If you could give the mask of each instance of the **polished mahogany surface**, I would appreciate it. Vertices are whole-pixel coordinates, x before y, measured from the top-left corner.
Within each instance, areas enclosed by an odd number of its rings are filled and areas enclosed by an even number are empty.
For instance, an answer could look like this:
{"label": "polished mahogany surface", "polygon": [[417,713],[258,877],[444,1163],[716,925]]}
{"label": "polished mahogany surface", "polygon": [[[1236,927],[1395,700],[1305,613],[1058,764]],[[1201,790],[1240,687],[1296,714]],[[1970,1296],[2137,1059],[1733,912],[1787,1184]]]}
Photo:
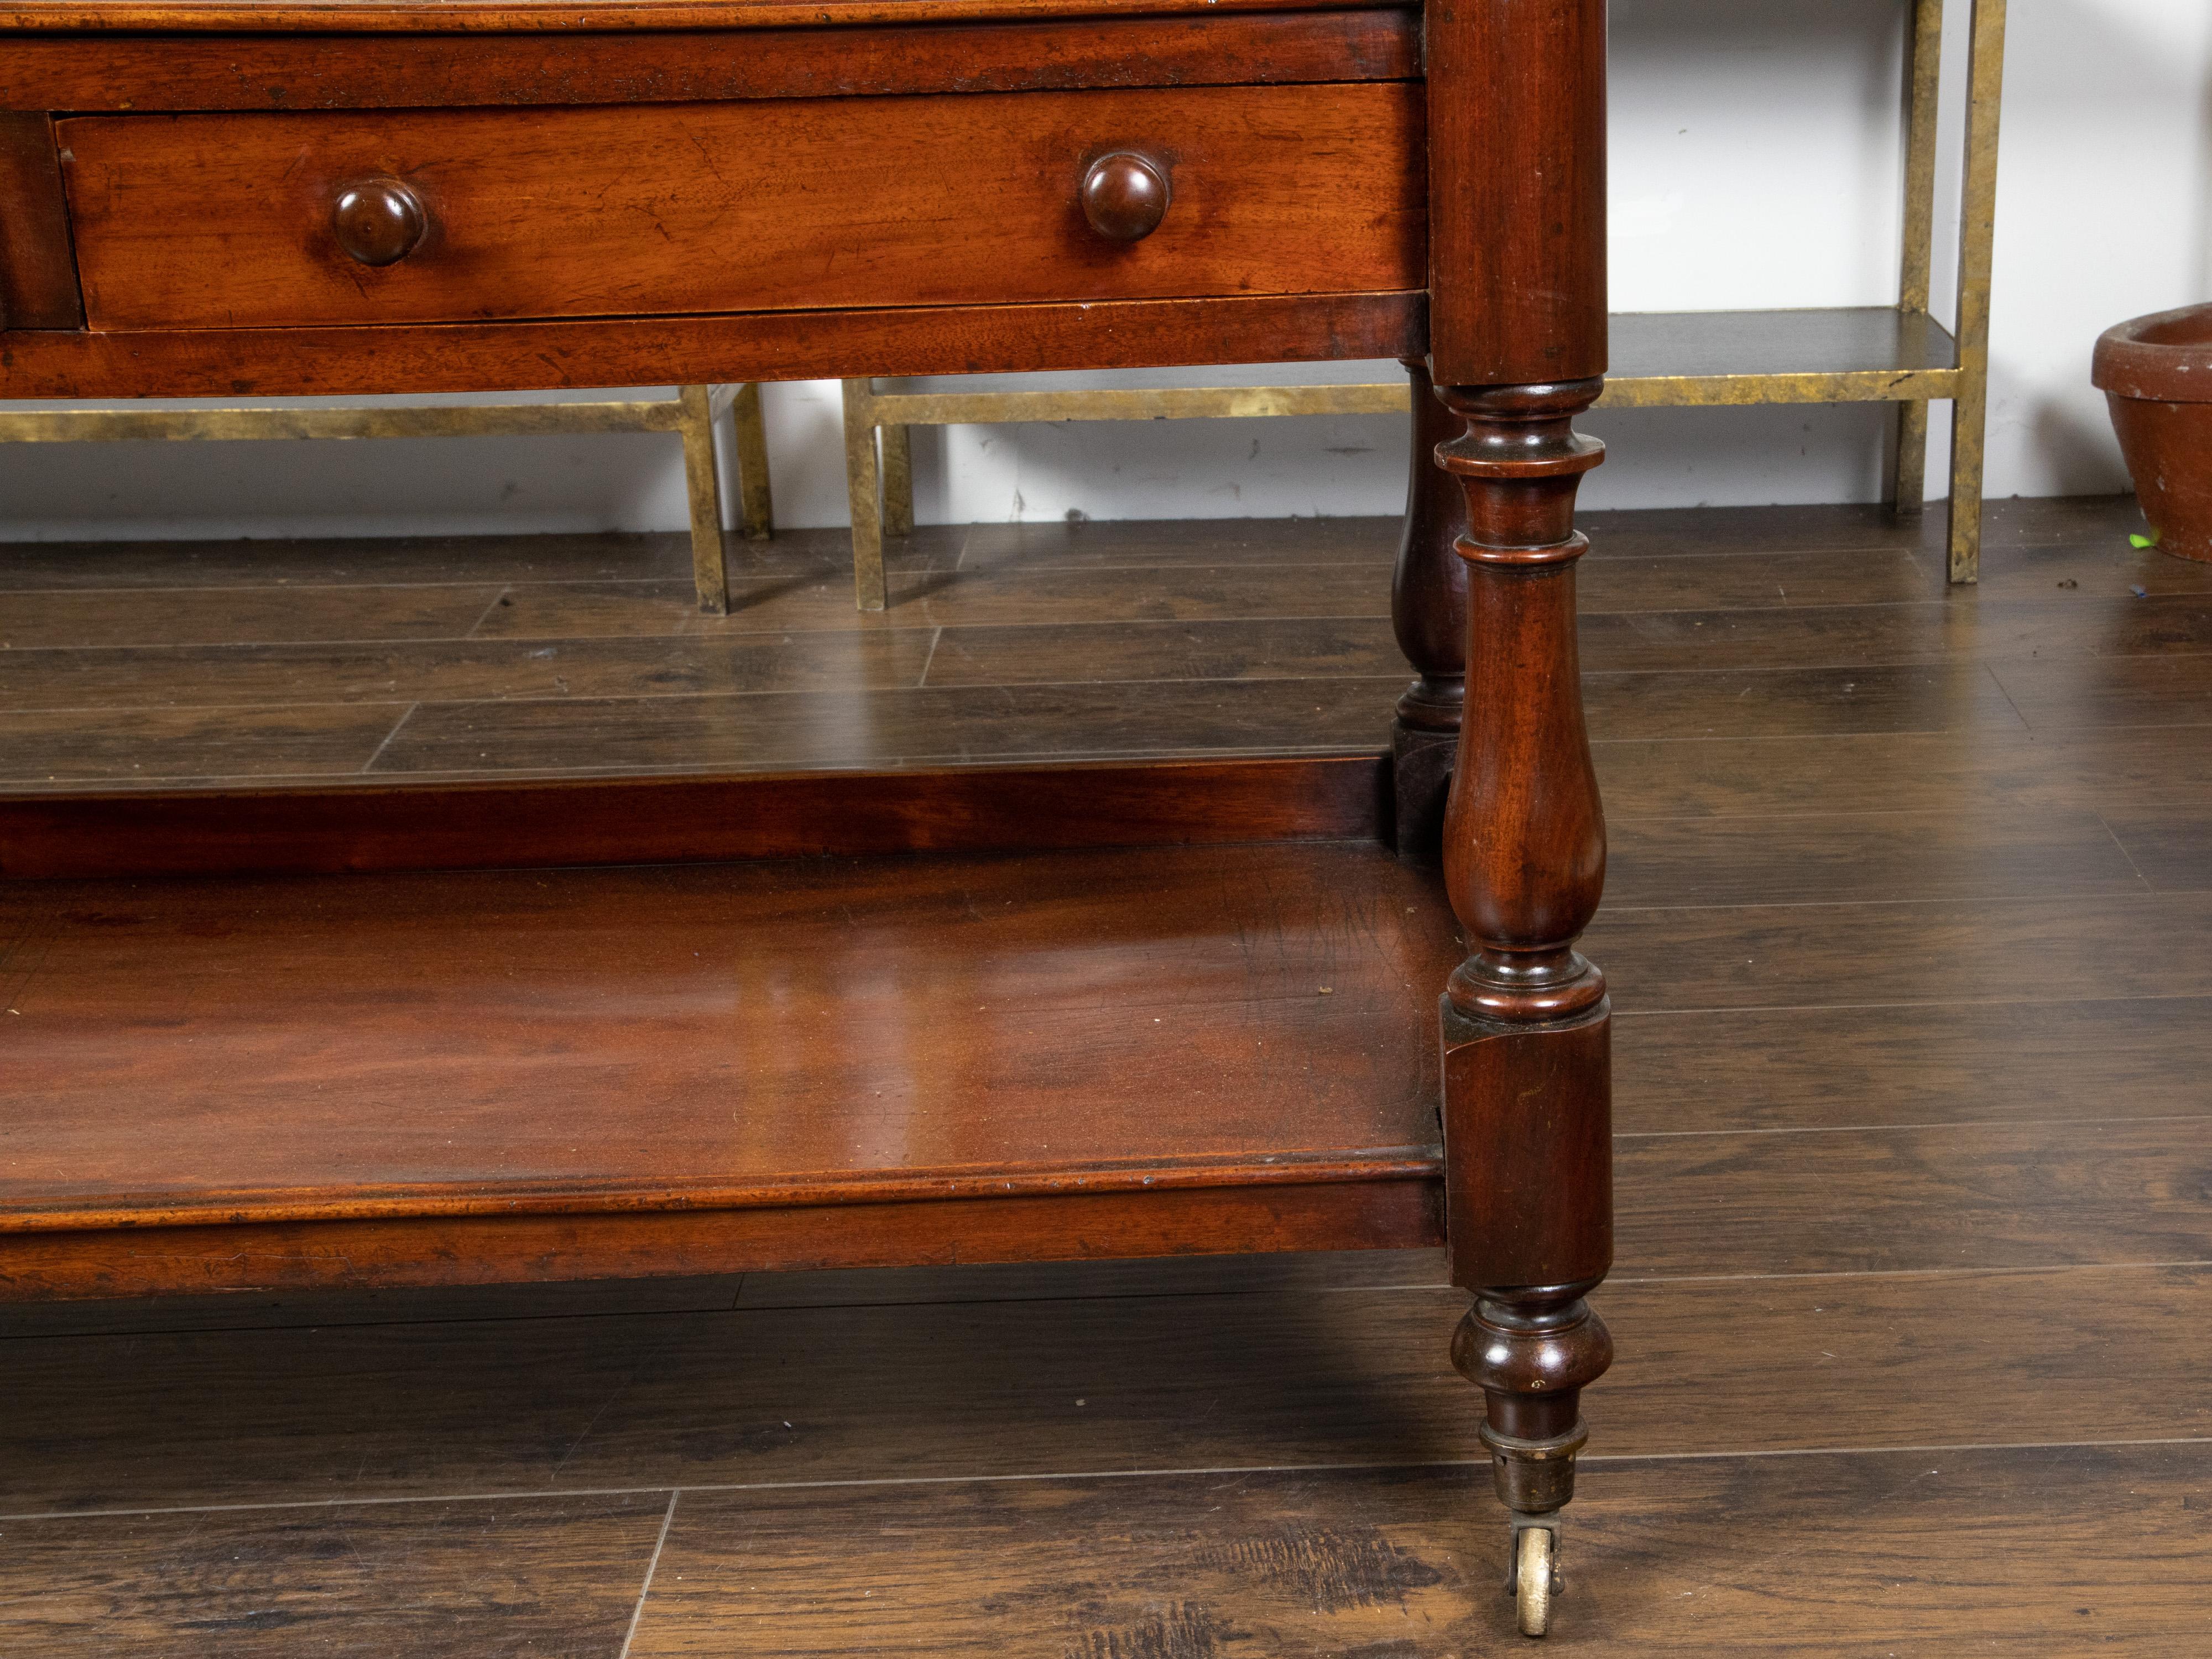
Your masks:
{"label": "polished mahogany surface", "polygon": [[344,878],[14,884],[0,898],[15,989],[3,1035],[11,1099],[0,1140],[0,1232],[217,1220],[576,1212],[1407,1177],[1437,1160],[1434,987],[1456,960],[1455,928],[1434,878],[1368,842],[1298,845]]}
{"label": "polished mahogany surface", "polygon": [[[1377,756],[1244,760],[1152,758],[1140,763],[773,772],[720,775],[382,784],[281,788],[142,788],[115,793],[0,794],[0,878],[320,873],[750,860],[911,852],[977,853],[1377,838],[1388,833],[1389,767]],[[1146,711],[1170,741],[1176,713],[1172,703]],[[1071,729],[1064,709],[1043,717],[1062,733]]]}
{"label": "polished mahogany surface", "polygon": [[[1407,290],[1424,279],[1425,219],[1418,84],[1185,88],[845,100],[806,99],[563,109],[75,118],[58,123],[88,314],[95,330],[319,325]],[[1139,243],[1128,224],[1097,229],[1085,168],[1102,154],[1133,145],[1155,159],[1165,219]],[[380,191],[403,208],[378,216],[361,203]]]}
{"label": "polished mahogany surface", "polygon": [[224,384],[232,396],[325,395],[475,390],[505,380],[520,387],[597,387],[672,381],[672,365],[695,381],[836,378],[858,363],[891,375],[1244,362],[1268,358],[1379,358],[1419,349],[1427,305],[1424,294],[1404,292],[915,307],[439,325],[135,331],[22,331],[7,336],[0,390],[10,397],[196,396]]}
{"label": "polished mahogany surface", "polygon": [[0,95],[0,331],[79,329],[84,321],[76,276],[70,256],[66,205],[62,173],[51,118],[44,112],[10,109]]}

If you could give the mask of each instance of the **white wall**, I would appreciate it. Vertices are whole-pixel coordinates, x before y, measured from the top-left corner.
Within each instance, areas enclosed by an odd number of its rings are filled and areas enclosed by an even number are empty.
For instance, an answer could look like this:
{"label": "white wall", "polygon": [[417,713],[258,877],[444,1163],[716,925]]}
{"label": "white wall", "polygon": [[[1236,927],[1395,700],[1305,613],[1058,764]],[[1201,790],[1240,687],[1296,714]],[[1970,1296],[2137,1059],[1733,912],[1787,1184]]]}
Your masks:
{"label": "white wall", "polygon": [[[1883,303],[1893,299],[1898,257],[1899,111],[1905,0],[1613,0],[1613,304],[1623,310]],[[2019,0],[2013,5],[1996,254],[1989,489],[1993,496],[2116,490],[2126,483],[2087,364],[2096,334],[2112,321],[2212,295],[2212,13],[2200,0]],[[685,520],[680,464],[672,438],[628,436],[301,445],[0,446],[0,539],[679,528]],[[920,511],[929,520],[1394,513],[1402,498],[1406,438],[1398,420],[1361,419],[969,428],[916,434]],[[1589,421],[1613,450],[1585,495],[1594,506],[1869,500],[1879,495],[1883,417],[1873,410],[1616,412]],[[836,386],[812,382],[768,389],[777,514],[787,526],[842,524],[845,517]],[[1966,0],[1950,0],[1944,214],[1954,215]]]}

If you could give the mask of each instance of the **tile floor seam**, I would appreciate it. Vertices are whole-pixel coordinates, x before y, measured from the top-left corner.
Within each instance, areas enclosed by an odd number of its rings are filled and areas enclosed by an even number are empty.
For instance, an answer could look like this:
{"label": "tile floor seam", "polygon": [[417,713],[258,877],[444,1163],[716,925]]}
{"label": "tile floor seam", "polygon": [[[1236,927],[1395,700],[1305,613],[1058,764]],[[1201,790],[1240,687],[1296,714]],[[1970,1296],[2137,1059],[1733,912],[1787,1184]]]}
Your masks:
{"label": "tile floor seam", "polygon": [[647,1561],[638,1595],[617,1659],[628,1659],[640,1627],[654,1575],[671,1528],[682,1489],[672,1489],[653,1552]]}
{"label": "tile floor seam", "polygon": [[2092,814],[2111,838],[2113,843],[2142,885],[2146,893],[2155,893],[2164,890],[2151,882],[2104,813],[2100,811]]}
{"label": "tile floor seam", "polygon": [[478,638],[478,631],[503,603],[511,604],[514,584],[502,584],[461,638],[471,640]]}
{"label": "tile floor seam", "polygon": [[[465,1492],[192,1505],[146,1506],[0,1513],[0,1524],[175,1515],[215,1515],[447,1504],[512,1503],[528,1500],[630,1497],[671,1492],[672,1500],[663,1523],[672,1518],[675,1500],[682,1496],[1049,1482],[1193,1479],[1238,1476],[1489,1468],[1492,1461],[1487,1456],[1457,1459],[1391,1460],[986,1473],[779,1481],[686,1483],[672,1489],[665,1482],[629,1486]],[[2092,1450],[2177,1446],[2212,1446],[2212,1435],[2079,1439],[1755,1448],[1638,1453],[1582,1453],[1578,1463],[1616,1466],[1677,1462],[1990,1453],[2075,1449]]]}
{"label": "tile floor seam", "polygon": [[359,775],[373,775],[376,765],[399,732],[422,705],[419,701],[407,704],[398,719],[359,769]]}

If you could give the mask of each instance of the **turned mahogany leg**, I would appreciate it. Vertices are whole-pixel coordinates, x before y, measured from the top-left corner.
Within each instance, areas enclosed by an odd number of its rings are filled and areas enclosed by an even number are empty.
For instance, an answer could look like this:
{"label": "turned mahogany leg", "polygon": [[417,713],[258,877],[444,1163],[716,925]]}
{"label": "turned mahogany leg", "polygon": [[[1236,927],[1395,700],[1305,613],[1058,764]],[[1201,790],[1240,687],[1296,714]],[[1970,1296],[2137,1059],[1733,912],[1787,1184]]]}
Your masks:
{"label": "turned mahogany leg", "polygon": [[1419,676],[1398,702],[1393,732],[1395,840],[1401,857],[1435,860],[1441,848],[1445,799],[1458,739],[1464,694],[1467,641],[1467,569],[1454,547],[1466,526],[1465,497],[1455,480],[1436,464],[1437,447],[1462,433],[1464,422],[1435,395],[1425,362],[1404,359],[1411,380],[1413,441],[1405,520],[1392,583],[1392,617],[1398,645]]}
{"label": "turned mahogany leg", "polygon": [[1596,398],[1601,380],[1558,385],[1445,388],[1444,401],[1468,422],[1465,434],[1442,444],[1436,459],[1464,487],[1468,525],[1456,548],[1468,574],[1468,697],[1443,830],[1445,881],[1471,953],[1451,977],[1442,1010],[1449,1237],[1454,1280],[1477,1297],[1453,1341],[1454,1363],[1486,1396],[1484,1428],[1499,1496],[1516,1514],[1516,1572],[1540,1561],[1557,1583],[1557,1513],[1573,1495],[1575,1457],[1586,1439],[1579,1393],[1608,1368],[1611,1339],[1584,1299],[1611,1265],[1609,1013],[1602,975],[1571,947],[1596,910],[1606,852],[1600,804],[1583,716],[1576,637],[1575,566],[1587,543],[1571,526],[1579,477],[1602,459],[1602,445],[1572,430],[1571,418]]}

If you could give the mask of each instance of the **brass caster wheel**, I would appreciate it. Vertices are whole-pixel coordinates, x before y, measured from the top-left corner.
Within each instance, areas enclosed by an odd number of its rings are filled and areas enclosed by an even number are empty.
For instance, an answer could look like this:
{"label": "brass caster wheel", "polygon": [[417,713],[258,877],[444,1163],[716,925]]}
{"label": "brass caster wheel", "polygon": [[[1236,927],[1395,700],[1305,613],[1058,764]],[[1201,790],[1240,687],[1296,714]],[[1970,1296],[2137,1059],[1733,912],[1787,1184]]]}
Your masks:
{"label": "brass caster wheel", "polygon": [[1558,1536],[1553,1528],[1527,1525],[1516,1530],[1512,1589],[1516,1598],[1518,1630],[1524,1637],[1540,1638],[1548,1634],[1553,1599],[1559,1589]]}

